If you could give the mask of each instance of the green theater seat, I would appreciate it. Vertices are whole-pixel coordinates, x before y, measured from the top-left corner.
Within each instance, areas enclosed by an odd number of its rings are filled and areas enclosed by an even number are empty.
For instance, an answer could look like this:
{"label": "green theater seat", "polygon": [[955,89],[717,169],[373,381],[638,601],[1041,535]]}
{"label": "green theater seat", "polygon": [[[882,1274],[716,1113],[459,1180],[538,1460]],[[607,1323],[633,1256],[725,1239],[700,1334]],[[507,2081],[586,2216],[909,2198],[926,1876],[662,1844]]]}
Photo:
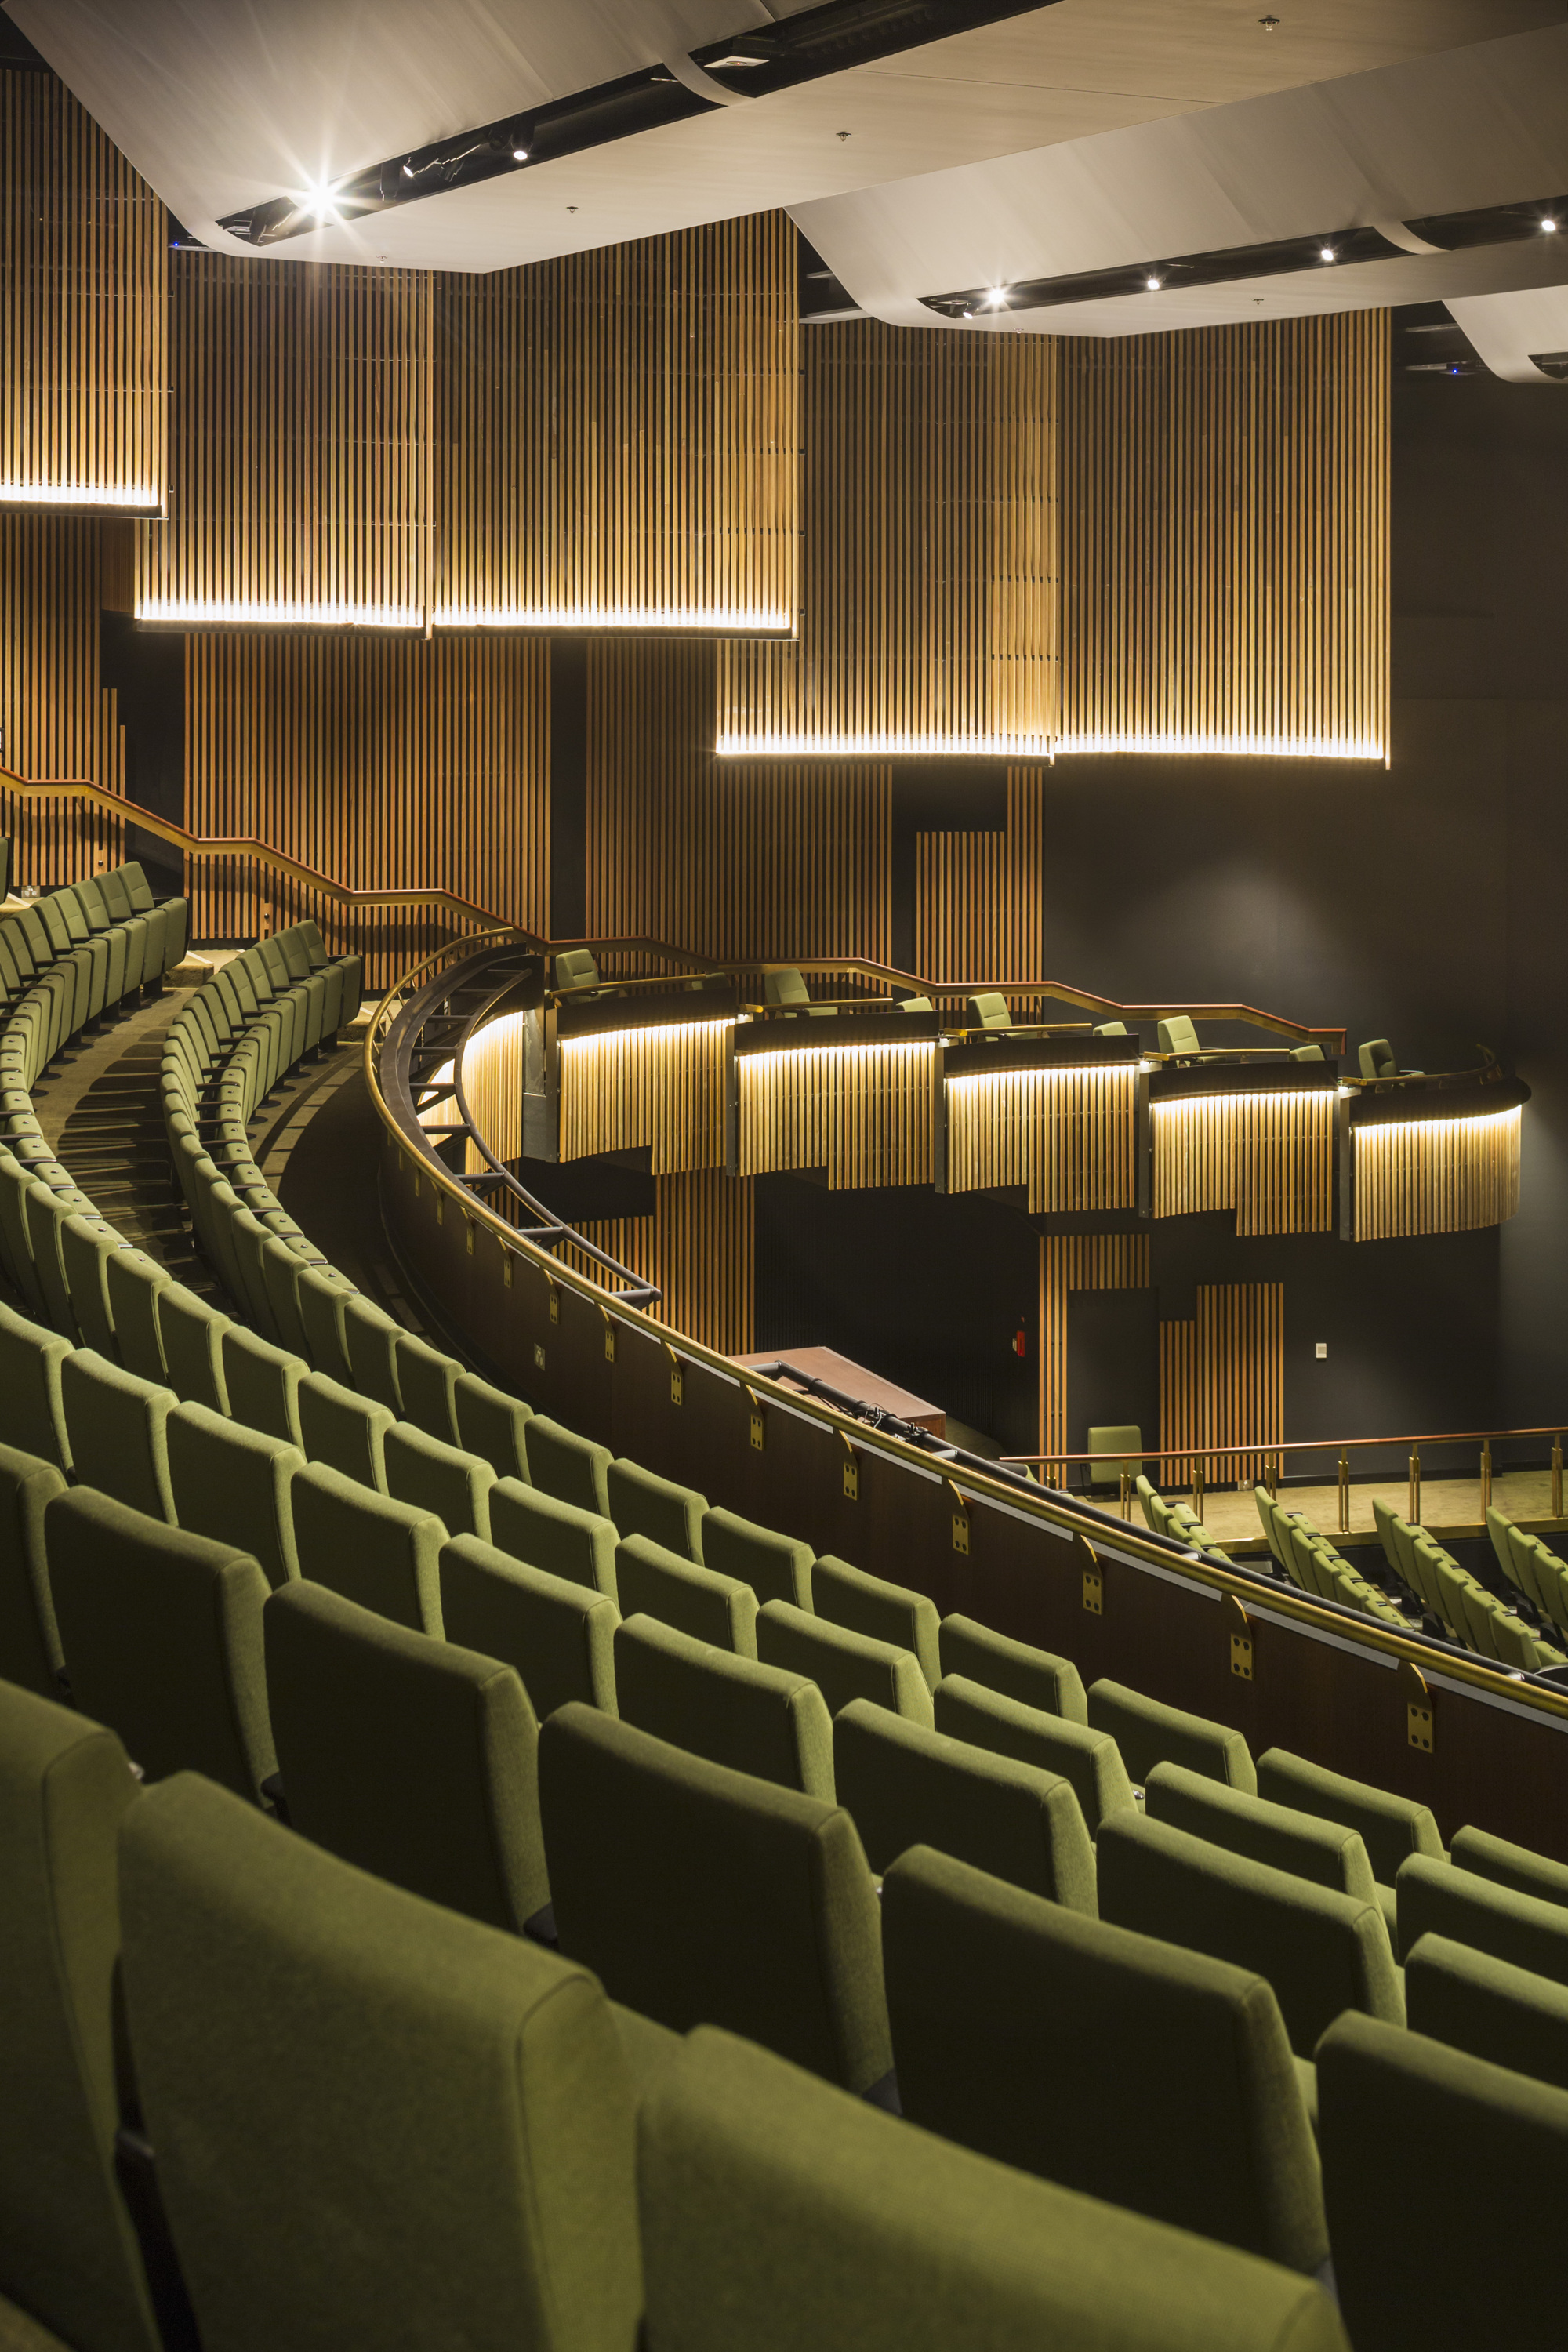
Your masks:
{"label": "green theater seat", "polygon": [[0,1396],[5,1443],[68,1473],[72,1458],[61,1393],[61,1366],[71,1351],[69,1342],[0,1302]]}
{"label": "green theater seat", "polygon": [[301,1264],[295,1278],[295,1294],[307,1342],[305,1350],[314,1370],[343,1386],[353,1385],[344,1331],[344,1310],[347,1299],[354,1294],[354,1286],[330,1266]]}
{"label": "green theater seat", "polygon": [[839,1711],[832,1727],[837,1797],[856,1820],[871,1869],[881,1874],[911,1847],[929,1847],[1069,1908],[1095,1916],[1095,1860],[1078,1799],[1067,1780],[905,1720],[863,1698]]}
{"label": "green theater seat", "polygon": [[172,1390],[137,1378],[89,1349],[80,1349],[64,1358],[60,1367],[61,1395],[70,1443],[72,1466],[78,1478],[132,1507],[173,1525],[176,1517],[168,1468],[165,1425],[178,1401]]}
{"label": "green theater seat", "polygon": [[1135,1811],[1136,1801],[1120,1749],[1109,1733],[1091,1730],[1086,1724],[1032,1706],[954,1673],[941,1681],[933,1696],[934,1727],[949,1736],[1066,1778],[1075,1790],[1090,1837],[1098,1837],[1101,1823],[1116,1812]]}
{"label": "green theater seat", "polygon": [[1088,1717],[1091,1728],[1106,1731],[1117,1740],[1131,1780],[1141,1785],[1156,1764],[1168,1760],[1250,1794],[1258,1793],[1254,1765],[1241,1733],[1142,1696],[1121,1685],[1102,1678],[1088,1691]]}
{"label": "green theater seat", "polygon": [[295,1476],[306,1467],[298,1447],[232,1422],[200,1403],[181,1403],[168,1418],[167,1439],[170,1476],[179,1526],[254,1555],[273,1588],[300,1573],[293,1524],[292,1492]]}
{"label": "green theater seat", "polygon": [[620,1621],[615,1602],[598,1591],[522,1563],[471,1537],[452,1538],[441,1549],[439,1570],[443,1625],[448,1641],[510,1665],[518,1672],[540,1720],[574,1699],[617,1714],[614,1638]]}
{"label": "green theater seat", "polygon": [[500,1477],[527,1484],[531,1481],[526,1432],[533,1417],[531,1407],[474,1375],[460,1371],[453,1382],[452,1402],[457,1428],[457,1442],[465,1449],[489,1459]]}
{"label": "green theater seat", "polygon": [[812,1548],[721,1508],[710,1508],[702,1515],[700,1556],[706,1565],[720,1573],[750,1583],[760,1603],[777,1598],[807,1611],[811,1609]]}
{"label": "green theater seat", "polygon": [[1413,1853],[1440,1859],[1445,1852],[1434,1816],[1427,1805],[1340,1775],[1279,1748],[1270,1748],[1257,1761],[1258,1794],[1267,1801],[1353,1829],[1362,1836],[1379,1890],[1379,1898],[1392,1937],[1396,1934],[1395,1881],[1402,1863]]}
{"label": "green theater seat", "polygon": [[527,2347],[530,2352],[632,2352],[643,2301],[634,2180],[636,2092],[612,2010],[590,1977],[534,1947],[359,1872],[192,1775],[149,1792],[123,1844],[124,1978],[130,2032],[163,2195],[204,2343],[233,2352]]}
{"label": "green theater seat", "polygon": [[[1519,2217],[1532,2210],[1543,2182],[1560,2180],[1568,2166],[1568,2094],[1363,2016],[1341,2017],[1319,2050],[1320,2133],[1330,2234],[1340,2306],[1358,2352],[1456,2352],[1487,2345],[1519,2352],[1547,2352],[1563,2342],[1562,2279],[1554,2244],[1521,2229]],[[1378,2210],[1393,2179],[1400,2186],[1399,2226],[1390,2231]]]}
{"label": "green theater seat", "polygon": [[1568,1985],[1568,1911],[1558,1903],[1525,1894],[1449,1864],[1416,1854],[1402,1864],[1396,1884],[1400,1952],[1407,1955],[1424,1934],[1435,1933]]}
{"label": "green theater seat", "polygon": [[1403,1996],[1381,1908],[1222,1849],[1164,1823],[1121,1813],[1101,1824],[1097,1854],[1100,1913],[1109,1922],[1224,1959],[1265,1977],[1274,1988],[1295,2052],[1310,2059],[1320,2035],[1342,2011],[1351,2007],[1403,2025]]}
{"label": "green theater seat", "polygon": [[160,1301],[163,1293],[173,1286],[172,1278],[158,1262],[143,1251],[126,1244],[110,1255],[105,1269],[108,1303],[121,1365],[141,1378],[170,1385],[167,1362],[160,1333]]}
{"label": "green theater seat", "polygon": [[929,1728],[933,1721],[931,1692],[917,1658],[907,1649],[826,1622],[784,1602],[772,1601],[759,1612],[756,1623],[758,1658],[809,1676],[822,1688],[830,1714],[836,1715],[854,1699],[865,1697]]}
{"label": "green theater seat", "polygon": [[310,1462],[294,1475],[289,1494],[300,1575],[392,1622],[437,1638],[443,1632],[439,1590],[439,1554],[448,1532],[435,1515],[376,1493],[326,1464]]}
{"label": "green theater seat", "polygon": [[650,1615],[639,1614],[624,1621],[615,1630],[615,1681],[621,1719],[686,1751],[831,1803],[835,1801],[832,1725],[820,1690],[810,1679],[702,1641]]}
{"label": "green theater seat", "polygon": [[570,1705],[552,1716],[540,1731],[540,1796],[553,1903],[563,1952],[592,1968],[612,1997],[679,2032],[700,2021],[725,2024],[857,2094],[881,2084],[892,2064],[881,1983],[877,1894],[849,1814],[822,1801],[698,1758],[590,1708]]}
{"label": "green theater seat", "polygon": [[309,1461],[328,1465],[367,1487],[384,1495],[386,1488],[384,1450],[386,1434],[395,1425],[395,1414],[385,1404],[359,1394],[315,1371],[300,1380],[297,1394],[301,1444]]}
{"label": "green theater seat", "polygon": [[630,1460],[613,1460],[606,1475],[608,1511],[624,1538],[641,1537],[672,1553],[700,1565],[703,1559],[701,1526],[708,1508],[706,1497],[690,1488],[651,1473]]}
{"label": "green theater seat", "polygon": [[390,1427],[384,1437],[384,1463],[387,1488],[392,1496],[432,1512],[443,1521],[450,1535],[473,1535],[487,1544],[490,1539],[489,1496],[497,1477],[489,1461],[444,1442],[406,1422]]}
{"label": "green theater seat", "polygon": [[638,1534],[616,1544],[616,1576],[619,1608],[626,1619],[642,1613],[676,1627],[698,1640],[754,1660],[757,1654],[757,1600],[752,1587],[700,1565]]}
{"label": "green theater seat", "polygon": [[302,1580],[270,1597],[264,1611],[267,1681],[287,1808],[293,1827],[348,1862],[487,1924],[516,1932],[550,1903],[537,1802],[537,1717],[515,1670],[506,1664],[405,1627]]}
{"label": "green theater seat", "polygon": [[618,1604],[616,1568],[616,1531],[613,1522],[601,1513],[584,1510],[513,1478],[501,1478],[490,1491],[491,1539],[498,1549],[533,1567],[596,1591]]}
{"label": "green theater seat", "polygon": [[397,1348],[403,1328],[364,1296],[355,1291],[343,1301],[343,1332],[354,1387],[396,1416],[403,1410],[397,1369]]}
{"label": "green theater seat", "polygon": [[242,1325],[230,1323],[221,1335],[222,1370],[229,1412],[234,1421],[297,1446],[303,1445],[298,1397],[301,1380],[308,1376],[308,1367],[299,1356],[260,1337]]}
{"label": "green theater seat", "polygon": [[1418,1938],[1404,1963],[1409,2031],[1568,2091],[1568,1984],[1497,1958],[1430,1931]]}
{"label": "green theater seat", "polygon": [[229,1318],[179,1283],[171,1283],[158,1297],[159,1333],[166,1364],[168,1383],[183,1402],[202,1406],[226,1417],[230,1409],[223,1367],[224,1334],[234,1327]]}
{"label": "green theater seat", "polygon": [[[406,1420],[429,1435],[453,1446],[464,1444],[458,1433],[455,1406],[456,1381],[465,1373],[463,1364],[412,1333],[400,1330],[395,1342],[398,1384]],[[514,1475],[511,1465],[497,1475]]]}
{"label": "green theater seat", "polygon": [[1144,1790],[1145,1815],[1249,1858],[1371,1904],[1378,1901],[1377,1890],[1363,1839],[1354,1830],[1240,1792],[1177,1765],[1159,1764],[1149,1773]]}
{"label": "green theater seat", "polygon": [[73,1699],[81,1711],[112,1728],[150,1780],[184,1769],[197,1770],[254,1802],[275,1766],[268,1724],[262,1652],[262,1607],[268,1587],[254,1556],[150,1518],[99,1494],[79,1490],[58,1496],[47,1507],[46,1528],[50,1589]]}
{"label": "green theater seat", "polygon": [[1453,1866],[1533,1897],[1568,1906],[1568,1865],[1467,1825],[1455,1833],[1450,1849]]}
{"label": "green theater seat", "polygon": [[62,1265],[76,1326],[84,1343],[111,1361],[121,1360],[107,1280],[108,1263],[125,1245],[112,1225],[100,1217],[77,1212],[63,1219],[58,1231]]}
{"label": "green theater seat", "polygon": [[63,1659],[48,1582],[44,1528],[47,1507],[53,1497],[66,1491],[63,1475],[51,1463],[0,1444],[0,1679],[56,1701],[63,1696],[58,1676]]}
{"label": "green theater seat", "polygon": [[938,1613],[930,1598],[865,1572],[831,1555],[817,1559],[812,1575],[813,1609],[818,1617],[911,1653],[916,1658],[930,1688],[940,1679]]}
{"label": "green theater seat", "polygon": [[527,1423],[527,1475],[536,1489],[580,1509],[615,1519],[608,1500],[608,1474],[613,1457],[609,1448],[586,1441],[547,1416],[535,1413]]}
{"label": "green theater seat", "polygon": [[1026,1706],[1085,1727],[1089,1723],[1087,1696],[1076,1664],[1006,1636],[959,1614],[942,1619],[940,1631],[940,1663],[942,1675],[962,1677]]}
{"label": "green theater seat", "polygon": [[1313,2283],[1279,2267],[1040,2180],[899,2124],[736,2037],[700,2028],[652,2092],[638,2128],[638,2161],[649,2352],[1003,2352],[1003,2347],[1049,2347],[1049,2352],[1346,2352],[1346,2338],[1330,2298]]}
{"label": "green theater seat", "polygon": [[1297,2070],[1275,1993],[1261,1975],[1091,1918],[939,1853],[917,1847],[892,1864],[883,1886],[884,1962],[901,2106],[911,2122],[1018,2168],[1311,2274],[1329,2255],[1319,2162]]}

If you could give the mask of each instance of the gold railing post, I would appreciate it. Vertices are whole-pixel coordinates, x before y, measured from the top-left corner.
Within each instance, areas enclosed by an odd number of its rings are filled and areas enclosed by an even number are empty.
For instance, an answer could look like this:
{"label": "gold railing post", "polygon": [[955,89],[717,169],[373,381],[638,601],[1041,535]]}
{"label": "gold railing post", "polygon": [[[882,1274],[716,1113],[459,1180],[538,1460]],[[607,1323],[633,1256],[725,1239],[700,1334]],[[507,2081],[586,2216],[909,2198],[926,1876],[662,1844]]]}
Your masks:
{"label": "gold railing post", "polygon": [[1351,1525],[1350,1513],[1350,1468],[1347,1450],[1342,1448],[1339,1455],[1338,1469],[1338,1498],[1339,1507],[1338,1528],[1341,1533],[1349,1533]]}
{"label": "gold railing post", "polygon": [[1563,1452],[1561,1432],[1554,1434],[1552,1458],[1552,1516],[1555,1520],[1563,1517]]}
{"label": "gold railing post", "polygon": [[1265,1478],[1266,1489],[1271,1500],[1277,1500],[1279,1482],[1280,1474],[1279,1452],[1272,1452],[1265,1458]]}
{"label": "gold railing post", "polygon": [[1193,1509],[1195,1517],[1201,1521],[1204,1508],[1204,1466],[1202,1458],[1194,1456],[1193,1462]]}
{"label": "gold railing post", "polygon": [[1409,1475],[1407,1516],[1410,1525],[1419,1527],[1421,1519],[1421,1471],[1418,1444],[1413,1450],[1409,1458]]}
{"label": "gold railing post", "polygon": [[1492,1500],[1492,1462],[1490,1449],[1490,1440],[1487,1437],[1482,1444],[1480,1461],[1480,1502],[1483,1517]]}
{"label": "gold railing post", "polygon": [[1121,1473],[1121,1516],[1124,1521],[1131,1518],[1132,1475],[1124,1464]]}

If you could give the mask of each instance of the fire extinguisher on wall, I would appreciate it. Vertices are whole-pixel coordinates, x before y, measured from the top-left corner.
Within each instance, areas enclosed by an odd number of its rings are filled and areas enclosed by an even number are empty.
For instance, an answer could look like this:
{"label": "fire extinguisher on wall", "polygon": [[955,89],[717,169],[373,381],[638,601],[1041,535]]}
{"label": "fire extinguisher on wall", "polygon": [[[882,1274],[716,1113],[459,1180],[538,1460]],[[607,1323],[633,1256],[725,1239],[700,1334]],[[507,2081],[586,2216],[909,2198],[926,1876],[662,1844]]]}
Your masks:
{"label": "fire extinguisher on wall", "polygon": [[1026,1327],[1021,1320],[1012,1342],[1012,1352],[1020,1360],[1026,1357],[1027,1348]]}

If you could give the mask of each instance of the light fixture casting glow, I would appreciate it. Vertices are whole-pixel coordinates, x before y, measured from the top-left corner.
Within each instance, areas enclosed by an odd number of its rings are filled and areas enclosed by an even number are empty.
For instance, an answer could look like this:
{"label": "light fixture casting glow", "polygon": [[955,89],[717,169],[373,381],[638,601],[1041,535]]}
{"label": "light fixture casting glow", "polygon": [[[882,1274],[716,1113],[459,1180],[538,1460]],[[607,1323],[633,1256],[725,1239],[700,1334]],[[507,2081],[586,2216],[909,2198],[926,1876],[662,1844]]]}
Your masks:
{"label": "light fixture casting glow", "polygon": [[1557,221],[1553,218],[1543,218],[1541,224],[1542,230],[1546,233],[1555,233],[1558,226]]}
{"label": "light fixture casting glow", "polygon": [[[706,1020],[665,1024],[628,1031],[597,1031],[559,1040],[559,1053],[574,1058],[590,1052],[613,1046],[624,1047],[629,1043],[669,1042],[736,1025],[736,1015],[728,1013]],[[689,974],[671,975],[671,989],[681,986]]]}
{"label": "light fixture casting glow", "polygon": [[163,502],[160,492],[146,485],[107,486],[65,483],[32,484],[12,480],[0,480],[0,504],[85,506],[160,512]]}
{"label": "light fixture casting glow", "polygon": [[138,603],[134,617],[139,621],[199,627],[205,625],[355,627],[405,632],[424,630],[425,617],[421,608],[244,599],[161,599],[153,597]]}
{"label": "light fixture casting glow", "polygon": [[1212,755],[1383,760],[1386,754],[1384,741],[1369,737],[1315,737],[1245,734],[1137,734],[1089,733],[1058,738],[1055,746],[1057,756],[1080,754]]}
{"label": "light fixture casting glow", "polygon": [[1337,257],[1334,248],[1325,245],[1320,251],[1320,259],[1326,263],[1333,263]]}
{"label": "light fixture casting glow", "polygon": [[730,759],[805,759],[856,757],[884,758],[905,757],[937,758],[983,757],[1049,761],[1053,755],[1052,739],[1046,735],[1026,736],[895,735],[871,732],[861,735],[789,735],[766,733],[751,736],[732,732],[717,736],[715,756]]}
{"label": "light fixture casting glow", "polygon": [[301,200],[305,208],[310,212],[321,225],[337,224],[339,216],[334,207],[338,191],[336,187],[323,184],[311,187]]}
{"label": "light fixture casting glow", "polygon": [[436,607],[432,624],[437,630],[539,629],[628,630],[645,633],[664,630],[731,632],[740,635],[795,635],[795,614],[786,608],[601,606],[509,606],[455,605]]}
{"label": "light fixture casting glow", "polygon": [[1146,279],[1146,289],[1151,291],[1161,290],[1163,282],[1158,276],[1151,275]]}
{"label": "light fixture casting glow", "polygon": [[529,159],[529,150],[522,146],[515,146],[511,151],[512,159],[515,163],[526,163]]}
{"label": "light fixture casting glow", "polygon": [[990,308],[999,308],[1004,304],[1006,295],[1006,289],[1000,287],[994,287],[989,289],[986,299]]}

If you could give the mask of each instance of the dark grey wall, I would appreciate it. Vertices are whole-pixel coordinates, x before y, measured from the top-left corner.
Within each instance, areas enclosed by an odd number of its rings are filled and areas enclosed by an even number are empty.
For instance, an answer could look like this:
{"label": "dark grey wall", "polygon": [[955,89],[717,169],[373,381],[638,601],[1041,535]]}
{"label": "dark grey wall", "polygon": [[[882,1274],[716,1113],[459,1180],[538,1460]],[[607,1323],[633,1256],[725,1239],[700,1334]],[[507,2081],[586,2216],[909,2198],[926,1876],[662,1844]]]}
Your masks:
{"label": "dark grey wall", "polygon": [[[1482,1042],[1516,1065],[1530,1086],[1521,1213],[1502,1230],[1425,1243],[1237,1242],[1226,1218],[1180,1219],[1152,1227],[1161,1315],[1190,1315],[1198,1282],[1279,1279],[1287,1283],[1288,1434],[1519,1424],[1568,1412],[1568,931],[1561,909],[1568,880],[1568,388],[1512,386],[1484,377],[1396,376],[1394,395],[1394,715],[1391,766],[1265,760],[1110,758],[1066,760],[1049,774],[1045,970],[1124,1000],[1241,998],[1311,1021],[1346,1024],[1350,1044],[1386,1034],[1405,1063],[1433,1070],[1472,1063]],[[1033,1239],[1021,1214],[942,1216],[961,1207],[883,1192],[864,1220],[837,1197],[782,1179],[762,1194],[762,1345],[808,1336],[847,1347],[891,1375],[913,1377],[967,1420],[983,1420],[986,1373],[997,1366],[996,1433],[1014,1436],[1016,1381],[994,1351]],[[860,1267],[853,1307],[843,1277]]]}

